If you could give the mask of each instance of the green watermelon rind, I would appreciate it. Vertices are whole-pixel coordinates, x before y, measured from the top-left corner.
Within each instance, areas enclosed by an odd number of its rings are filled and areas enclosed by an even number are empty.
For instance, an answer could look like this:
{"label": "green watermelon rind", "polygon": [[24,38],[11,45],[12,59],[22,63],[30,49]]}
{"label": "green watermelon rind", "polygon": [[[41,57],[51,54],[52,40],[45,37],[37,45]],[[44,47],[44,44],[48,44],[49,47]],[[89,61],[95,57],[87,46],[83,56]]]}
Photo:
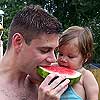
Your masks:
{"label": "green watermelon rind", "polygon": [[38,74],[44,78],[45,78],[51,73],[49,73],[46,71],[42,69],[41,68],[40,66],[37,70]]}
{"label": "green watermelon rind", "polygon": [[[52,72],[46,71],[48,70],[43,70],[42,66],[41,68],[40,66],[37,70],[38,74],[42,77],[45,78]],[[65,78],[70,80],[70,85],[74,85],[75,84],[80,80],[81,74],[80,72],[75,72],[80,74],[78,75],[80,76],[74,77],[73,75],[73,78],[70,78],[66,76],[67,77]],[[65,75],[65,74],[64,73],[64,75]]]}

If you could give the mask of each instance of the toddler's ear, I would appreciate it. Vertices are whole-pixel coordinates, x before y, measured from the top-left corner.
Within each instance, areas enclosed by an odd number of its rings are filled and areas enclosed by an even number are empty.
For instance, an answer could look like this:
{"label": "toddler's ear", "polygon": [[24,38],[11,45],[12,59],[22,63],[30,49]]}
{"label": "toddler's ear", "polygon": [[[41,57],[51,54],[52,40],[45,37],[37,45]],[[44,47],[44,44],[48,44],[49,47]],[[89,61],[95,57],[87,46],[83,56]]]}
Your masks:
{"label": "toddler's ear", "polygon": [[85,58],[85,63],[89,61],[91,58],[91,53],[87,53],[86,60]]}
{"label": "toddler's ear", "polygon": [[85,64],[88,60],[89,59],[85,59]]}
{"label": "toddler's ear", "polygon": [[87,53],[87,58],[90,59],[92,55],[90,54],[92,53]]}

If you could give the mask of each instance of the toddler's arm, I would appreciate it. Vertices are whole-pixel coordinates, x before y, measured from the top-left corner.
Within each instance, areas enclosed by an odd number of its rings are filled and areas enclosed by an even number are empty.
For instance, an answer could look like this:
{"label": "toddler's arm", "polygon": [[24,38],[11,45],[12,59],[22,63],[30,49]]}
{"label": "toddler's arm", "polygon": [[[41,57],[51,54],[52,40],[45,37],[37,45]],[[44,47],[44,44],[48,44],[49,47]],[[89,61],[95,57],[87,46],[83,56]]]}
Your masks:
{"label": "toddler's arm", "polygon": [[86,94],[86,96],[87,100],[98,100],[99,89],[98,84],[93,74],[91,74],[93,73],[87,70],[86,71],[84,75],[84,86]]}

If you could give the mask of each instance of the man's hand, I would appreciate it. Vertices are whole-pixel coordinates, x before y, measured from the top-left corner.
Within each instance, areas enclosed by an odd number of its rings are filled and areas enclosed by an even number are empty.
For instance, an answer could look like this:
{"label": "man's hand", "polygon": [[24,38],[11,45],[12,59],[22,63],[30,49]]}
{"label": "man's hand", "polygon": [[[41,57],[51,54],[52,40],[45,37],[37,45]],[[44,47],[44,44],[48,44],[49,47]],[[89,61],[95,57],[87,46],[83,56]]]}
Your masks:
{"label": "man's hand", "polygon": [[51,73],[53,74],[49,74],[41,84],[39,87],[38,94],[38,100],[60,100],[60,97],[67,88],[68,86],[69,81],[70,83],[69,79],[66,79],[66,77],[62,75],[62,76],[56,73]]}

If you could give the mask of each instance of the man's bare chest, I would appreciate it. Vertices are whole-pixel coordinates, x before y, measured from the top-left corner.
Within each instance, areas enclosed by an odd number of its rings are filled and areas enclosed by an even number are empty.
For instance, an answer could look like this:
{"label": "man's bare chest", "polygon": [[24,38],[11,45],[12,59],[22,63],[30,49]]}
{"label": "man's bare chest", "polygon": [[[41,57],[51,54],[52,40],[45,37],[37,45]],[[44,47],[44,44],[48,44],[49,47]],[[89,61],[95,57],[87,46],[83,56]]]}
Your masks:
{"label": "man's bare chest", "polygon": [[17,87],[13,88],[9,87],[10,88],[6,87],[8,88],[4,87],[5,88],[1,87],[0,88],[0,97],[6,98],[8,98],[3,100],[37,100],[37,93],[35,91],[31,91],[27,89],[23,88],[15,88]]}

